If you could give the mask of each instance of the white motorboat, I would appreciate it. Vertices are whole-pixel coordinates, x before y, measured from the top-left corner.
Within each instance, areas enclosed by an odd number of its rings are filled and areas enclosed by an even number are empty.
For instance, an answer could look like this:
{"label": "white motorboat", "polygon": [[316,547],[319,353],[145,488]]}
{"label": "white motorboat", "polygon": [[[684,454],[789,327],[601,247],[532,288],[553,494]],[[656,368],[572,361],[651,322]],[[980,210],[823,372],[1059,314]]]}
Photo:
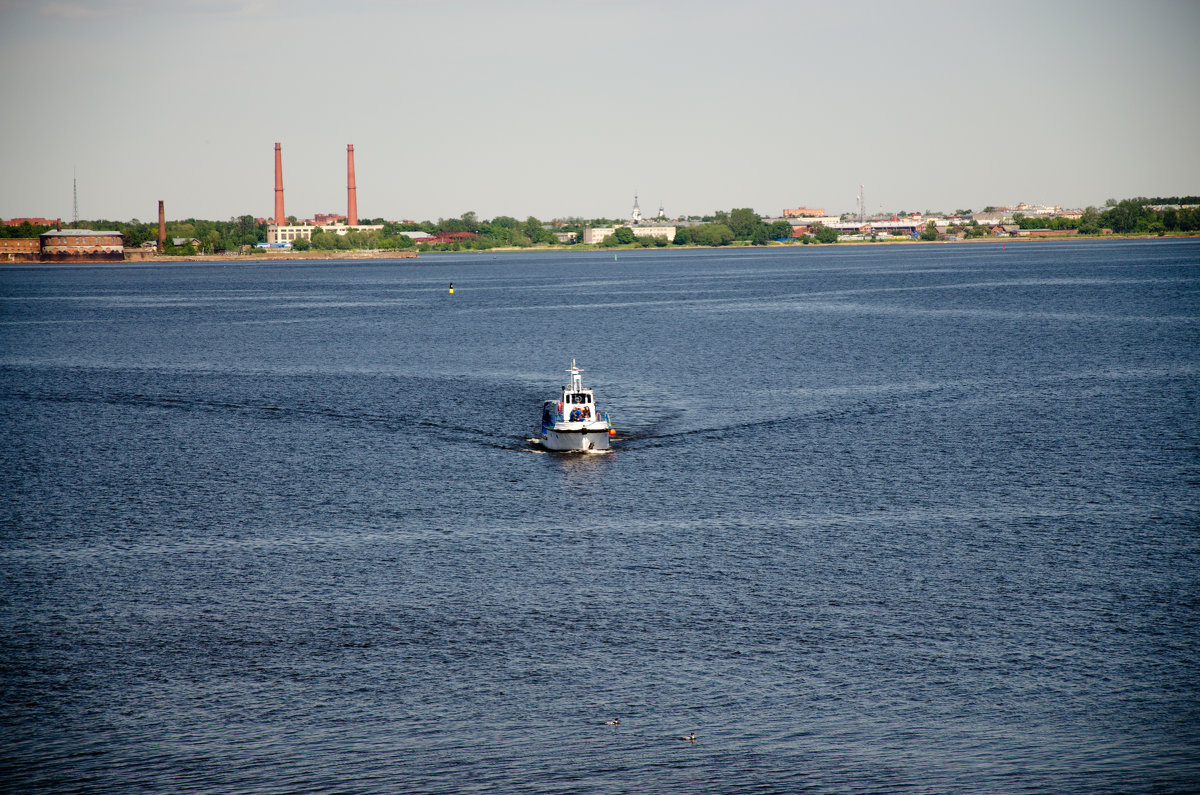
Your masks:
{"label": "white motorboat", "polygon": [[563,386],[558,401],[546,401],[543,406],[540,438],[543,447],[549,450],[589,452],[609,450],[609,437],[615,435],[607,414],[597,408],[592,390],[583,387],[581,371],[573,358],[571,368],[565,371],[571,374],[571,383]]}

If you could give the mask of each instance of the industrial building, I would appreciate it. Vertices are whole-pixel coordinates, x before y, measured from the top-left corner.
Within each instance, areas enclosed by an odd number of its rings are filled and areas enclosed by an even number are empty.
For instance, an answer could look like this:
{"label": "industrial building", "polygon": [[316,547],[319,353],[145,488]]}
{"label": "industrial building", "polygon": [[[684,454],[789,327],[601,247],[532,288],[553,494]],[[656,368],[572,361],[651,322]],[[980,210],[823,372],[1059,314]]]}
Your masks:
{"label": "industrial building", "polygon": [[[354,156],[354,147],[351,143],[347,148],[347,212],[345,222],[288,224],[285,212],[282,167],[281,143],[275,142],[275,209],[274,218],[267,224],[267,246],[287,248],[297,239],[311,239],[313,232],[319,229],[323,231],[343,235],[353,231],[367,232],[372,231],[382,231],[383,225],[360,225],[358,221]],[[317,215],[318,221],[335,216]]]}

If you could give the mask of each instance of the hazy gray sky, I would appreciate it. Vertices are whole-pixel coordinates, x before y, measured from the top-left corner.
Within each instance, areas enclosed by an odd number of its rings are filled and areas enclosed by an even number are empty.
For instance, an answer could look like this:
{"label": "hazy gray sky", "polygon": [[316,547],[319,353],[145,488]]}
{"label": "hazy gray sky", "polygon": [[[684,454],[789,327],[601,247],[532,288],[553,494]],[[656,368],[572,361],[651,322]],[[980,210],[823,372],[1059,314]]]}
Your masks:
{"label": "hazy gray sky", "polygon": [[434,220],[473,211],[481,217],[625,217],[637,192],[644,213],[695,214],[745,206],[773,216],[794,205],[851,211],[863,183],[869,210],[950,210],[1020,202],[1082,207],[1118,197],[1200,193],[1200,2],[1174,2],[861,2],[510,0],[505,2],[386,0],[0,0],[1,216],[71,217],[74,173],[81,219],[153,220],[161,198],[171,219],[273,214],[273,143],[282,142],[287,214],[346,212],[346,144],[355,144],[359,216]]}

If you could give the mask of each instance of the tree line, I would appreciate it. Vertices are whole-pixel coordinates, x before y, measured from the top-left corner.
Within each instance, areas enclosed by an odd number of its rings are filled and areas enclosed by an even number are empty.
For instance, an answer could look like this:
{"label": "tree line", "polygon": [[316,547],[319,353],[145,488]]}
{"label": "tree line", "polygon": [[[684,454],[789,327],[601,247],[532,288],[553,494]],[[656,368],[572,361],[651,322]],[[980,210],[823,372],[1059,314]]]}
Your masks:
{"label": "tree line", "polygon": [[[580,237],[586,227],[618,226],[601,246],[668,246],[666,239],[638,236],[636,227],[623,226],[622,219],[565,218],[548,225],[532,215],[523,220],[506,215],[483,221],[472,211],[455,218],[418,222],[391,222],[381,219],[363,220],[362,225],[382,225],[381,231],[351,231],[344,235],[317,227],[310,240],[293,241],[294,250],[384,250],[416,248],[421,250],[517,248],[559,243],[555,232],[573,232]],[[1012,221],[1023,229],[1075,229],[1081,234],[1099,234],[1107,228],[1118,234],[1200,233],[1200,197],[1188,197],[1109,199],[1103,209],[1088,207],[1079,219],[1033,217],[1015,213]],[[676,226],[674,245],[726,246],[736,243],[763,245],[775,240],[793,240],[792,224],[784,220],[767,223],[751,208],[736,208],[689,220],[699,222]],[[220,253],[245,250],[267,240],[267,224],[244,214],[222,222],[191,218],[167,223],[167,254]],[[81,221],[72,226],[122,232],[125,247],[134,248],[157,239],[158,224],[134,219],[127,222],[105,220]],[[34,238],[52,228],[26,223],[16,226],[0,226],[0,238]],[[837,241],[837,231],[817,224],[812,233],[794,240],[801,243],[832,243]],[[405,233],[421,231],[435,236],[467,232],[471,236],[445,243],[423,244]],[[974,222],[949,230],[969,237],[986,235],[989,229]],[[177,237],[187,242],[180,246],[172,245]],[[1176,208],[1169,205],[1194,205]]]}
{"label": "tree line", "polygon": [[[1022,229],[1037,229],[1076,230],[1081,234],[1099,234],[1106,228],[1117,234],[1147,234],[1190,233],[1200,231],[1200,205],[1200,197],[1187,197],[1171,199],[1147,198],[1142,197],[1118,201],[1110,199],[1103,210],[1093,207],[1086,208],[1079,219],[1060,217],[1047,218],[1026,216],[1014,212],[1013,221]],[[1157,205],[1194,205],[1189,207],[1154,209]]]}

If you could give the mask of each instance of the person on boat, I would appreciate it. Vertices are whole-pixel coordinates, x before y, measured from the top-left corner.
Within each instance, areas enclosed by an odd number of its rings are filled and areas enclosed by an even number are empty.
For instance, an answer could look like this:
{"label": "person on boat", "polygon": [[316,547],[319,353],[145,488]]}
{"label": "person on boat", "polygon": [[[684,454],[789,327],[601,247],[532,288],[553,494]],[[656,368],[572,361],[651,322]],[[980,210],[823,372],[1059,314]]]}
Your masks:
{"label": "person on boat", "polygon": [[570,421],[574,422],[581,421],[582,417],[582,412],[577,407],[571,411],[570,416]]}

